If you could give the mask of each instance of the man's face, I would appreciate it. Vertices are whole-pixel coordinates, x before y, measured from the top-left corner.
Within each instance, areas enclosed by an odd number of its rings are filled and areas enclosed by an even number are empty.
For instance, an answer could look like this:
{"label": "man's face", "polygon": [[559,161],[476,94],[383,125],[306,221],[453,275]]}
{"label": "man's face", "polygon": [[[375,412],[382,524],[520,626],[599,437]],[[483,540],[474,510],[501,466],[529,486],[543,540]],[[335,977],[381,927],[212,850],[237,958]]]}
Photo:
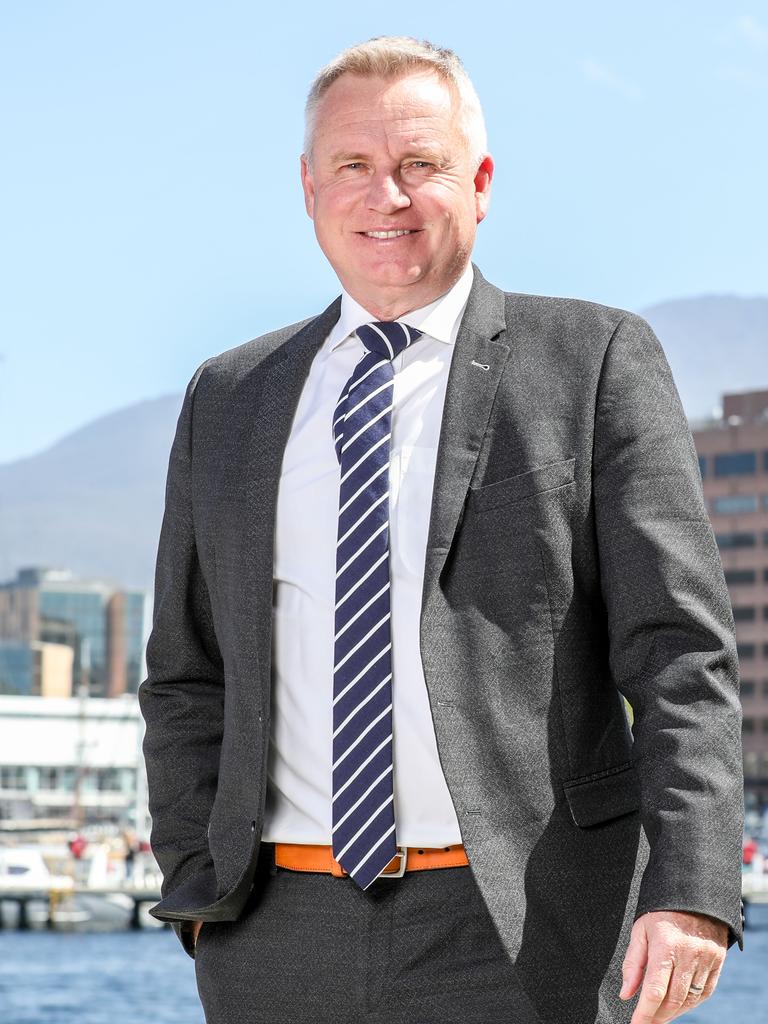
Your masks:
{"label": "man's face", "polygon": [[[317,240],[344,287],[360,304],[377,315],[394,318],[434,300],[449,289],[465,268],[473,247],[478,222],[486,215],[494,163],[487,155],[479,167],[473,166],[459,122],[459,99],[435,74],[419,72],[391,80],[346,74],[335,81],[321,99],[316,120],[311,170],[302,155],[302,178],[307,212],[313,219]],[[399,232],[391,237],[380,237],[382,233]]]}

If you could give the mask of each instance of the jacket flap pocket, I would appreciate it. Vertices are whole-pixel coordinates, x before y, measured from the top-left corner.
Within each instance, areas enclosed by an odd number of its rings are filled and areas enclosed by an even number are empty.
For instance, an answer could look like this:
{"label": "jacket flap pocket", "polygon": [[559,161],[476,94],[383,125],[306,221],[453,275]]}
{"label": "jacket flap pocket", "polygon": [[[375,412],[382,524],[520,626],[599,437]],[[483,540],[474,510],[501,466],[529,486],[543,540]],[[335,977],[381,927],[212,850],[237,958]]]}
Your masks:
{"label": "jacket flap pocket", "polygon": [[476,511],[487,510],[574,482],[575,457],[566,460],[541,466],[479,487],[469,489],[468,507]]}
{"label": "jacket flap pocket", "polygon": [[639,810],[641,803],[641,794],[638,774],[634,764],[628,763],[616,767],[598,775],[565,782],[564,789],[573,820],[580,827],[587,827]]}

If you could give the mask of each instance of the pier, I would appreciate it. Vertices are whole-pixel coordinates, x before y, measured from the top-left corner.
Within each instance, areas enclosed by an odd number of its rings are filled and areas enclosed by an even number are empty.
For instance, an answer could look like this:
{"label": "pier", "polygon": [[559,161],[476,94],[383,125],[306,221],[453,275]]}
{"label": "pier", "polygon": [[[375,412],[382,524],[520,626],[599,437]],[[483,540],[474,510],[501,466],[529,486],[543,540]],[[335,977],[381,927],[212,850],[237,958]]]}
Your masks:
{"label": "pier", "polygon": [[[17,922],[15,926],[17,930],[30,930],[29,904],[34,901],[47,903],[48,911],[45,925],[50,929],[55,929],[58,925],[73,922],[79,915],[72,916],[71,912],[66,910],[64,905],[78,895],[104,897],[119,895],[127,898],[132,901],[128,924],[131,929],[139,929],[143,928],[140,910],[143,904],[159,902],[161,896],[159,887],[148,888],[119,885],[90,886],[73,884],[57,887],[26,886],[22,885],[3,887],[0,891],[0,904],[7,902],[15,903],[18,907]],[[2,915],[0,912],[0,928],[4,928]]]}

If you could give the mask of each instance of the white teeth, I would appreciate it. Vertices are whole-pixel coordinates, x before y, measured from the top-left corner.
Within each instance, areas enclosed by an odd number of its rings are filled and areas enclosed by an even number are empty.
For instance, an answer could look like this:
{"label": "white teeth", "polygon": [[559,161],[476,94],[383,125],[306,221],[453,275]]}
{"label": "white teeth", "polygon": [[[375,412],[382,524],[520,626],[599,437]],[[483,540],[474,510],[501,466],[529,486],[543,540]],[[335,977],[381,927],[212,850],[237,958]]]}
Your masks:
{"label": "white teeth", "polygon": [[369,237],[378,238],[382,239],[398,237],[404,235],[412,233],[410,230],[395,230],[391,231],[369,231],[364,233]]}

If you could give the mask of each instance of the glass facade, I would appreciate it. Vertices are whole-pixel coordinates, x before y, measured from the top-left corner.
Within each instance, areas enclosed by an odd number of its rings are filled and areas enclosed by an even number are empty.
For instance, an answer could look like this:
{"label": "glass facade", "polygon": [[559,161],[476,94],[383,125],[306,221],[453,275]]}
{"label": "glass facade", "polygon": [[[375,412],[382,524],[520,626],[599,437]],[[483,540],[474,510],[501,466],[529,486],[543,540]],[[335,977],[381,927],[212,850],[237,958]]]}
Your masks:
{"label": "glass facade", "polygon": [[0,694],[29,696],[36,694],[37,674],[36,652],[27,645],[6,641],[0,641]]}
{"label": "glass facade", "polygon": [[713,513],[722,515],[743,514],[749,514],[759,511],[758,495],[728,495],[717,497],[712,499],[711,505]]}
{"label": "glass facade", "polygon": [[144,631],[145,597],[144,593],[135,591],[124,593],[123,623],[125,646],[125,668],[126,672],[125,691],[129,693],[136,693],[143,677]]}
{"label": "glass facade", "polygon": [[721,533],[716,535],[716,540],[718,547],[722,549],[752,547],[756,546],[757,540],[756,535],[751,532],[733,532],[731,533]]}
{"label": "glass facade", "polygon": [[755,474],[757,467],[757,453],[753,451],[723,453],[714,455],[714,476],[722,476],[744,474]]}
{"label": "glass facade", "polygon": [[743,585],[754,584],[756,581],[756,571],[753,569],[725,569],[725,577],[726,583],[730,585]]}
{"label": "glass facade", "polygon": [[79,685],[85,683],[91,696],[108,696],[106,648],[106,594],[93,590],[41,589],[39,593],[40,639],[47,642],[62,643],[72,647],[74,652],[73,675],[73,694],[77,693]]}

